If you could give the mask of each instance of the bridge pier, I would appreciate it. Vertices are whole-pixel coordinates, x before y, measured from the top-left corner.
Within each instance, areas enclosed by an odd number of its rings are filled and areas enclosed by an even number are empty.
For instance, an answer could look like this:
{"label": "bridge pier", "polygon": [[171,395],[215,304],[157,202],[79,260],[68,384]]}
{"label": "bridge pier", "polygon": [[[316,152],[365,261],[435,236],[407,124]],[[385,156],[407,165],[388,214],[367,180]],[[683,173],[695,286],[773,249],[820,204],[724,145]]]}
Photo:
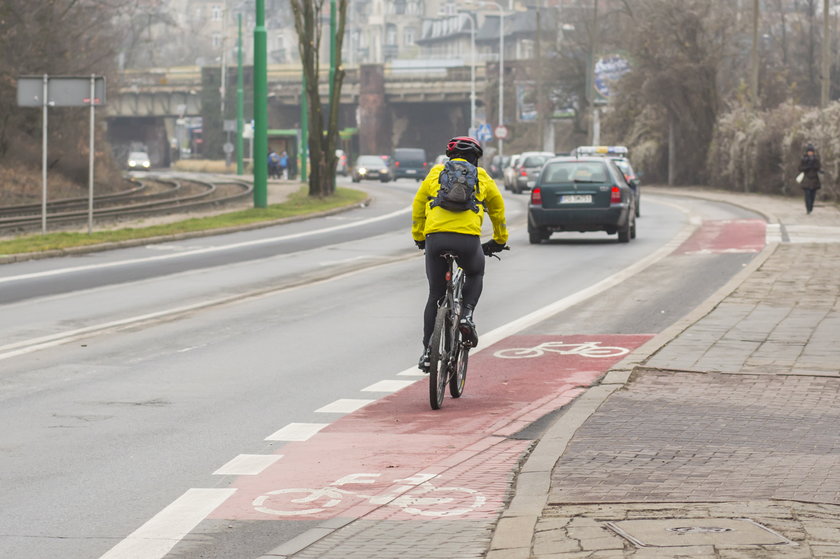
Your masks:
{"label": "bridge pier", "polygon": [[366,64],[360,66],[359,102],[358,109],[359,147],[361,154],[390,154],[392,149],[391,140],[391,123],[385,96],[385,88],[384,69],[381,64]]}

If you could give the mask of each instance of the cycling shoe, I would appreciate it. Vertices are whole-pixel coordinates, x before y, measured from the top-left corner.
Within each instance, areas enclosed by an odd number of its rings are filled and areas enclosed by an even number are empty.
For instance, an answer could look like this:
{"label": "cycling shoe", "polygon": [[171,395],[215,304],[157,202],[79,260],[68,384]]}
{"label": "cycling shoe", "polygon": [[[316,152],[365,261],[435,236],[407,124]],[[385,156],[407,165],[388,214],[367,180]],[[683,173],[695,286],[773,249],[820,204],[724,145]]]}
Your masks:
{"label": "cycling shoe", "polygon": [[428,373],[430,369],[430,352],[428,348],[424,350],[424,351],[419,360],[418,364],[418,368],[425,373]]}

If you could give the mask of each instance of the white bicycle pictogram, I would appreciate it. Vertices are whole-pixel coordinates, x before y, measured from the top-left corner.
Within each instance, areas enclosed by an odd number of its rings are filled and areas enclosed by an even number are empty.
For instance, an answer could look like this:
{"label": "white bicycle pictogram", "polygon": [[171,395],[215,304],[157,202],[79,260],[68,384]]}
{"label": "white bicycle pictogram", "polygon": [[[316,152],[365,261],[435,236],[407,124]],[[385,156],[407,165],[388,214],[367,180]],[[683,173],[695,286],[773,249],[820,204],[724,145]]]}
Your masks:
{"label": "white bicycle pictogram", "polygon": [[[294,516],[318,514],[341,503],[345,497],[352,497],[366,500],[373,505],[385,505],[398,507],[408,514],[438,517],[462,515],[477,509],[484,505],[486,498],[478,491],[461,487],[437,487],[428,481],[436,476],[432,474],[418,474],[409,478],[394,480],[395,486],[387,493],[376,495],[367,495],[341,487],[345,485],[366,484],[373,484],[381,474],[371,474],[359,473],[346,476],[321,489],[305,488],[288,488],[271,491],[256,498],[252,504],[257,511],[276,516]],[[294,494],[300,497],[291,498]]]}
{"label": "white bicycle pictogram", "polygon": [[616,357],[628,354],[630,350],[626,348],[615,346],[600,346],[601,342],[593,341],[578,343],[568,343],[560,341],[552,341],[543,343],[531,348],[511,348],[500,350],[494,353],[495,357],[510,359],[535,358],[542,356],[547,352],[565,355],[578,355],[590,358],[605,358]]}

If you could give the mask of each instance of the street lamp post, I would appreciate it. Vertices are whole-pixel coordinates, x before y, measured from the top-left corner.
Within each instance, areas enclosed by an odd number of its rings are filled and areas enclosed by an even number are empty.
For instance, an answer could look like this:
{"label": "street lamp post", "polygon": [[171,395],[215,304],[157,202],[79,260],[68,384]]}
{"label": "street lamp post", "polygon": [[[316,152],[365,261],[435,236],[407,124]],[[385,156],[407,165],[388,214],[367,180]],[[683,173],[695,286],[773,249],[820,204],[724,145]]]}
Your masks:
{"label": "street lamp post", "polygon": [[476,25],[472,15],[464,12],[458,12],[459,17],[464,16],[469,20],[471,29],[471,71],[470,110],[470,119],[468,129],[471,134],[475,126],[475,107],[476,103],[475,80],[476,49],[475,42]]}
{"label": "street lamp post", "polygon": [[[500,28],[499,49],[499,89],[498,122],[497,126],[502,126],[504,123],[504,34],[504,9],[502,5],[494,0],[479,0],[477,3],[480,8],[486,5],[495,6],[499,11]],[[499,150],[498,155],[503,156],[503,139],[499,138]]]}

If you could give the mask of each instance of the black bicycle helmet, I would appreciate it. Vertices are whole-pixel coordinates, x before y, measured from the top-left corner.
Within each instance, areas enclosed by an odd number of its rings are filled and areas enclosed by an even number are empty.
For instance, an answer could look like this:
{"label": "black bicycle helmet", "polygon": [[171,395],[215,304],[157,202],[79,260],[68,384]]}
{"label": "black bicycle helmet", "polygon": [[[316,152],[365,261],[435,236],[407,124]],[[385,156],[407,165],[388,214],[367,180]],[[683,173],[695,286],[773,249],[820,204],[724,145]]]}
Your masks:
{"label": "black bicycle helmet", "polygon": [[446,151],[446,156],[451,157],[455,154],[470,155],[476,159],[482,158],[483,150],[479,141],[474,138],[467,136],[453,137],[448,141]]}

